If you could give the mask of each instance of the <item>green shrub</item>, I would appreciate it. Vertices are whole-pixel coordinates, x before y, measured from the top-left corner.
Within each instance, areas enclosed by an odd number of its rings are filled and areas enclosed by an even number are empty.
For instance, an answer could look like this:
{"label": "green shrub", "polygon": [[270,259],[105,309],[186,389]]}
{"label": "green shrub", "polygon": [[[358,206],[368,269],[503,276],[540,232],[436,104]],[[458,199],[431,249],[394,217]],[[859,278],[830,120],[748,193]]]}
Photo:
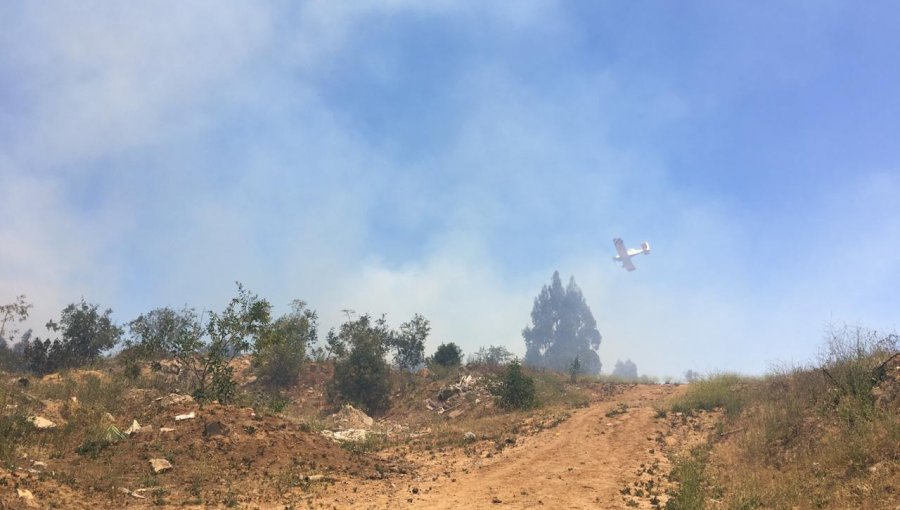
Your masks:
{"label": "green shrub", "polygon": [[499,404],[503,407],[510,409],[527,409],[536,406],[536,398],[535,383],[533,378],[524,373],[522,366],[516,358],[508,365],[499,385],[495,388],[495,392],[498,398]]}
{"label": "green shrub", "polygon": [[0,463],[7,467],[12,467],[17,459],[16,451],[16,447],[21,444],[33,429],[33,427],[27,420],[26,413],[22,411],[22,406],[16,404],[8,393],[2,388],[0,388],[0,409],[5,409],[7,405],[16,405],[12,413],[3,413],[0,417]]}
{"label": "green shrub", "polygon": [[112,309],[107,309],[102,313],[98,312],[98,305],[86,303],[83,299],[79,304],[70,304],[62,311],[60,322],[49,321],[47,325],[48,330],[60,333],[60,338],[51,341],[38,339],[24,342],[24,357],[30,369],[36,373],[41,374],[65,368],[82,366],[94,362],[100,358],[101,353],[114,347],[119,341],[122,335],[122,328],[113,323],[111,317]]}
{"label": "green shrub", "polygon": [[463,359],[462,349],[454,343],[450,342],[439,345],[433,356],[430,359],[431,363],[442,366],[449,367],[460,366]]}
{"label": "green shrub", "polygon": [[707,448],[699,447],[691,452],[690,456],[678,459],[674,465],[670,477],[679,484],[665,506],[666,510],[703,510],[705,506],[704,483]]}
{"label": "green shrub", "polygon": [[277,319],[260,334],[254,346],[254,364],[256,372],[263,382],[274,387],[283,388],[294,385],[305,361],[308,347],[317,341],[317,317],[314,311],[306,308],[306,304],[301,301],[293,301],[291,313]]}
{"label": "green shrub", "polygon": [[340,338],[343,344],[351,346],[350,353],[336,362],[333,379],[329,391],[332,401],[342,400],[356,405],[371,415],[387,409],[392,386],[390,375],[390,368],[384,357],[391,343],[392,333],[388,328],[383,317],[373,322],[367,314],[358,319],[349,321],[342,325],[340,331],[336,336]]}

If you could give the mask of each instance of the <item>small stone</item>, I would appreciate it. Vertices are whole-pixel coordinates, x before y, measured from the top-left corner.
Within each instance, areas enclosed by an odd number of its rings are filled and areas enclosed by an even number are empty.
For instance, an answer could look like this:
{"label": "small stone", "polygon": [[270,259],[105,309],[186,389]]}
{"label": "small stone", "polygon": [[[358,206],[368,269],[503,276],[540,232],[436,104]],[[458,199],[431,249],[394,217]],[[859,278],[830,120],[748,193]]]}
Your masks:
{"label": "small stone", "polygon": [[176,421],[188,420],[189,419],[194,419],[196,416],[195,412],[191,412],[186,414],[177,415],[175,418]]}
{"label": "small stone", "polygon": [[57,425],[53,422],[48,419],[38,416],[32,416],[27,419],[37,428],[40,429],[51,429],[56,427]]}
{"label": "small stone", "polygon": [[173,428],[165,427],[161,427],[160,429],[160,433],[172,432],[176,430]]}
{"label": "small stone", "polygon": [[414,494],[418,494],[419,492],[419,491],[418,487],[412,487],[411,492]]}
{"label": "small stone", "polygon": [[130,427],[123,432],[127,435],[130,436],[135,433],[140,432],[141,428],[141,426],[136,419],[134,419]]}
{"label": "small stone", "polygon": [[475,434],[471,431],[467,431],[464,436],[464,440],[467,442],[473,442],[477,439]]}
{"label": "small stone", "polygon": [[30,508],[37,508],[38,506],[33,495],[30,490],[26,489],[17,489],[17,494],[20,499],[24,500],[26,506]]}
{"label": "small stone", "polygon": [[171,470],[173,467],[169,461],[165,459],[150,459],[151,469],[152,467],[153,472],[157,474]]}
{"label": "small stone", "polygon": [[502,503],[502,501],[499,497],[495,496],[492,499],[492,503],[494,504],[498,504]]}

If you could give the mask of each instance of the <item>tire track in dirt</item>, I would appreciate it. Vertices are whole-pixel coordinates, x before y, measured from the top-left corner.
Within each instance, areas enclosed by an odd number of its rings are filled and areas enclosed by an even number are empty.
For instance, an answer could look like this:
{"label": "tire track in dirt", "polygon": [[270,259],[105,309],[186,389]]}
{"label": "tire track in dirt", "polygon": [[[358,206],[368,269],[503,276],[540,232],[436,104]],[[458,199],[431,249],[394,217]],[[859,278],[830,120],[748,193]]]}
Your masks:
{"label": "tire track in dirt", "polygon": [[[670,468],[659,441],[674,441],[670,420],[656,418],[656,408],[665,407],[665,400],[686,388],[668,385],[637,385],[622,393],[573,412],[571,417],[556,427],[518,439],[515,447],[510,447],[488,458],[468,456],[461,451],[420,464],[412,478],[370,481],[343,481],[317,494],[313,500],[317,508],[402,509],[483,509],[490,508],[539,509],[628,508],[625,501],[633,500],[630,508],[652,508],[648,498],[625,496],[620,491],[627,486],[636,490],[635,482],[650,479],[643,466],[657,465],[653,478],[664,479]],[[628,408],[623,414],[612,414],[613,410],[621,410],[621,403]]]}
{"label": "tire track in dirt", "polygon": [[[633,388],[609,401],[594,404],[573,414],[571,418],[557,427],[524,439],[520,444],[491,459],[476,459],[467,472],[457,473],[455,483],[449,480],[433,485],[408,507],[436,509],[475,508],[625,508],[625,502],[619,490],[635,481],[642,464],[649,465],[657,461],[661,472],[668,472],[668,462],[656,442],[657,434],[665,431],[667,423],[656,418],[654,405],[674,394],[680,388],[664,385],[642,385]],[[620,402],[627,406],[627,412],[609,417],[605,415],[615,409]],[[639,507],[650,508],[648,501],[638,500]]]}

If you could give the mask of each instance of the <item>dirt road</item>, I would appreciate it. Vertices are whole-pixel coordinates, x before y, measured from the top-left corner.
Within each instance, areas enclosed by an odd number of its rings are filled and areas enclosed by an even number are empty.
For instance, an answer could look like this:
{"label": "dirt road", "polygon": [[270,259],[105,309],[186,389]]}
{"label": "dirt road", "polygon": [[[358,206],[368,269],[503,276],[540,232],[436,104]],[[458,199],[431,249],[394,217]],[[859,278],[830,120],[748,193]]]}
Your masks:
{"label": "dirt road", "polygon": [[[640,385],[606,401],[575,411],[571,418],[556,427],[518,440],[516,445],[490,457],[458,455],[442,458],[420,468],[415,479],[351,488],[338,484],[316,501],[343,508],[416,508],[439,509],[477,508],[550,508],[554,509],[623,508],[652,508],[648,487],[659,493],[660,505],[665,501],[664,491],[669,464],[662,450],[666,444],[676,445],[670,421],[657,418],[655,407],[682,388],[665,385]],[[626,486],[632,494],[622,494]]]}

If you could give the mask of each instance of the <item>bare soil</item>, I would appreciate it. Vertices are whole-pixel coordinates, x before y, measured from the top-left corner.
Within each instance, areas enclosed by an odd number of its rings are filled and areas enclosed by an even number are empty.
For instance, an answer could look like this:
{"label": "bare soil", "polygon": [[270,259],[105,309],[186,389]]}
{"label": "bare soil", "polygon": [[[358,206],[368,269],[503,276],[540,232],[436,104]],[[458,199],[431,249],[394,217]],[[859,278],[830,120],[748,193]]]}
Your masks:
{"label": "bare soil", "polygon": [[[406,476],[374,481],[341,481],[329,489],[306,497],[325,508],[416,508],[439,509],[475,508],[550,508],[554,509],[611,508],[653,508],[665,505],[669,467],[666,452],[686,447],[700,440],[713,429],[714,418],[658,417],[657,408],[664,407],[666,400],[683,389],[666,385],[636,385],[621,394],[575,411],[570,418],[557,426],[517,440],[501,449],[492,443],[486,449],[477,444],[463,450],[453,450],[430,455],[426,452],[412,452],[407,457],[416,469]],[[274,504],[263,508],[285,508]]]}
{"label": "bare soil", "polygon": [[[715,415],[689,417],[657,412],[685,388],[671,385],[582,385],[591,397],[587,407],[545,409],[530,413],[507,413],[471,399],[462,417],[452,419],[424,409],[418,394],[378,423],[406,431],[390,437],[389,447],[375,451],[338,444],[323,436],[305,417],[324,406],[321,381],[328,373],[310,373],[310,379],[291,391],[289,407],[282,415],[214,404],[201,407],[192,401],[166,405],[157,390],[132,388],[124,392],[114,424],[123,431],[135,417],[145,429],[128,438],[91,451],[76,451],[83,440],[77,433],[42,432],[48,439],[23,448],[15,470],[0,469],[0,508],[247,508],[270,509],[323,508],[664,508],[668,490],[669,455],[705,438],[714,428]],[[174,468],[154,475],[149,459],[167,459]],[[476,433],[475,441],[463,442],[462,436],[469,425]],[[194,419],[175,421],[176,414],[195,413]],[[68,444],[53,440],[53,434],[66,438]],[[20,495],[27,489],[34,499]]]}

